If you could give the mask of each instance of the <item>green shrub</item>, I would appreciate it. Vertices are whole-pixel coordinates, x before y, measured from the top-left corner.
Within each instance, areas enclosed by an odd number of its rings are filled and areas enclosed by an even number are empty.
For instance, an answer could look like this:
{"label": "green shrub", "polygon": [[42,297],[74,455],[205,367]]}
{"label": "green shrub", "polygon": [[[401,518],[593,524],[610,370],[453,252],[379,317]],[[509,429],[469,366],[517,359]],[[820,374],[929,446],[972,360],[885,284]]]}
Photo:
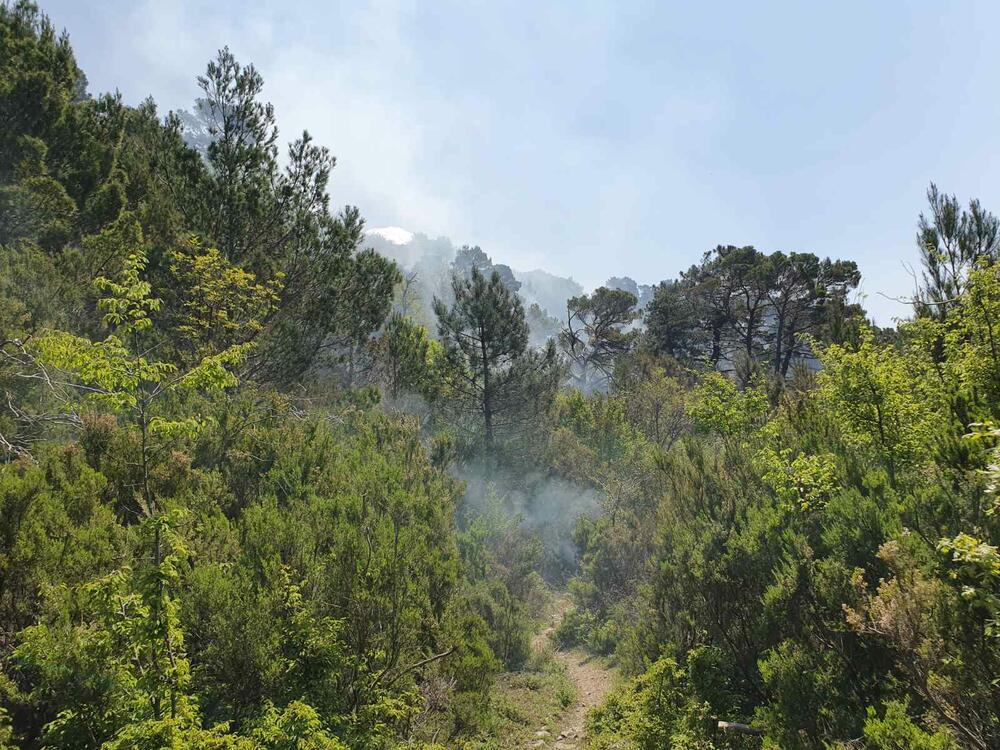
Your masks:
{"label": "green shrub", "polygon": [[919,727],[909,716],[906,702],[893,701],[886,704],[884,715],[880,719],[873,707],[868,709],[868,716],[864,725],[864,736],[870,750],[958,750],[958,745],[949,734],[942,730],[931,733]]}

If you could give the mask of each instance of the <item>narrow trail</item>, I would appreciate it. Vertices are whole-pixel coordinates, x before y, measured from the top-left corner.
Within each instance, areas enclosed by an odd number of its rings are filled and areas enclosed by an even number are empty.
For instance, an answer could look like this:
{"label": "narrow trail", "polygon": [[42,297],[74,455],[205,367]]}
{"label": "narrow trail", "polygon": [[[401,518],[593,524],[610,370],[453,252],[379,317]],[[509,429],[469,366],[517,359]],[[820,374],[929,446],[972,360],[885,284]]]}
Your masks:
{"label": "narrow trail", "polygon": [[560,718],[557,731],[551,733],[543,729],[536,733],[536,739],[529,747],[538,749],[549,748],[556,750],[573,750],[586,747],[585,721],[587,713],[602,702],[615,683],[616,677],[615,671],[596,658],[580,649],[560,650],[554,645],[555,628],[570,604],[561,598],[557,602],[549,625],[535,636],[532,646],[535,651],[552,646],[554,659],[565,667],[567,676],[577,690],[577,696],[575,701]]}

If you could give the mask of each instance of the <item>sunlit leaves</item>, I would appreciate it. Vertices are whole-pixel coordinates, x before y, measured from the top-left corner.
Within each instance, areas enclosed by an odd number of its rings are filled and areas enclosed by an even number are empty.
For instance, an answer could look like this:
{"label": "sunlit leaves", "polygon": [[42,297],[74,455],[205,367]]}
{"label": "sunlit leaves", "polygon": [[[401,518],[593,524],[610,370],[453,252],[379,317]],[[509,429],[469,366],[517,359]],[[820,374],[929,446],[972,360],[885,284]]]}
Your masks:
{"label": "sunlit leaves", "polygon": [[254,275],[225,259],[218,249],[213,247],[203,248],[197,239],[192,237],[182,248],[170,253],[170,269],[180,288],[180,309],[177,314],[176,335],[198,355],[204,356],[225,347],[254,340],[263,329],[265,320],[277,306],[283,276],[280,272],[269,283],[258,283]]}
{"label": "sunlit leaves", "polygon": [[1000,553],[997,546],[991,545],[968,534],[963,533],[951,538],[942,539],[938,544],[938,551],[948,555],[953,566],[948,575],[961,585],[961,591],[963,598],[984,608],[990,619],[986,631],[993,636],[1000,636],[1000,563]]}
{"label": "sunlit leaves", "polygon": [[971,394],[980,393],[994,403],[1000,396],[1000,299],[1000,275],[996,266],[988,266],[975,269],[970,273],[966,282],[967,290],[961,299],[949,309],[949,317],[937,326],[943,335],[947,369],[954,373],[956,381]]}
{"label": "sunlit leaves", "polygon": [[741,390],[732,380],[718,373],[713,372],[705,376],[693,392],[688,407],[688,414],[701,429],[708,430],[727,436],[747,435],[762,426],[768,409],[768,402],[766,392],[761,384]]}
{"label": "sunlit leaves", "polygon": [[776,451],[773,447],[765,447],[756,455],[755,460],[763,478],[775,491],[781,500],[789,506],[803,512],[822,510],[837,487],[836,465],[832,454],[795,453],[786,447]]}
{"label": "sunlit leaves", "polygon": [[817,401],[837,426],[846,442],[853,448],[860,451],[873,450],[886,464],[891,476],[906,464],[916,462],[930,440],[936,419],[940,418],[936,394],[929,387],[929,381],[923,377],[923,363],[918,355],[900,351],[891,345],[882,345],[875,342],[869,330],[863,336],[861,345],[855,349],[835,344],[824,349],[819,356],[824,367],[817,377]]}
{"label": "sunlit leaves", "polygon": [[42,364],[74,375],[79,379],[84,397],[99,401],[117,410],[137,407],[140,389],[161,383],[177,370],[171,363],[152,361],[129,350],[118,336],[112,335],[97,343],[63,331],[47,331],[32,342],[32,347]]}
{"label": "sunlit leaves", "polygon": [[102,276],[95,280],[94,285],[97,290],[106,295],[98,300],[98,308],[104,312],[104,322],[110,327],[118,329],[123,335],[148,329],[153,325],[149,315],[160,309],[161,301],[151,296],[151,285],[141,277],[147,262],[145,255],[137,249],[126,258],[122,271],[117,279],[110,279]]}
{"label": "sunlit leaves", "polygon": [[[66,373],[78,381],[77,388],[84,398],[96,401],[116,410],[143,409],[142,418],[148,421],[153,416],[145,413],[153,400],[173,390],[212,392],[234,387],[239,383],[235,371],[245,360],[253,346],[253,342],[235,343],[223,349],[206,353],[190,367],[182,370],[175,362],[153,359],[148,354],[159,349],[152,339],[144,337],[154,325],[151,315],[160,310],[160,300],[153,297],[150,283],[142,277],[147,261],[139,249],[128,255],[120,275],[114,279],[100,277],[95,282],[95,288],[104,295],[98,302],[106,324],[114,330],[104,340],[94,341],[62,331],[48,330],[30,344],[42,366]],[[250,276],[227,267],[216,253],[207,253],[204,270],[208,277],[193,286],[220,305],[223,296],[228,302],[240,302],[239,288],[247,294],[274,294],[249,282]],[[156,424],[161,433],[172,431],[161,415]],[[213,330],[226,328],[217,317],[207,323]],[[193,336],[196,332],[192,326],[181,326],[179,333]]]}
{"label": "sunlit leaves", "polygon": [[239,381],[234,371],[244,360],[253,347],[253,343],[246,343],[231,346],[223,351],[205,357],[176,381],[176,386],[180,388],[210,392],[222,390],[236,386]]}
{"label": "sunlit leaves", "polygon": [[136,572],[126,565],[60,596],[79,601],[85,618],[82,623],[63,617],[24,630],[14,655],[25,669],[37,676],[35,689],[40,699],[69,698],[69,702],[44,732],[54,746],[74,746],[87,738],[110,739],[118,730],[145,719],[192,717],[196,709],[188,694],[190,670],[184,651],[184,638],[179,624],[177,601],[178,565],[187,552],[174,529],[174,518],[164,515],[146,520],[143,533],[158,534],[165,548],[160,563]]}

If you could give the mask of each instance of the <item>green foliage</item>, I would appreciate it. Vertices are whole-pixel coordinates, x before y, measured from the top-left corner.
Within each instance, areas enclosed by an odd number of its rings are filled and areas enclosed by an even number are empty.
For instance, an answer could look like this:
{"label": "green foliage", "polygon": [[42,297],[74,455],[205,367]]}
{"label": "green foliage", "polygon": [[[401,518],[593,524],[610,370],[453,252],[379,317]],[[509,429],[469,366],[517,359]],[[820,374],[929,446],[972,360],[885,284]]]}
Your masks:
{"label": "green foliage", "polygon": [[594,737],[593,745],[597,748],[633,748],[637,750],[658,750],[665,747],[693,750],[707,750],[713,747],[710,732],[711,722],[704,705],[698,703],[689,690],[688,677],[673,659],[663,658],[652,664],[646,672],[628,686],[613,693],[604,705],[591,716],[588,722],[588,730]]}
{"label": "green foliage", "polygon": [[[994,265],[972,268],[963,282],[967,290],[965,295],[949,307],[947,320],[933,327],[938,338],[942,339],[947,371],[967,394],[981,394],[986,404],[996,404],[1000,396],[1000,353],[993,329],[1000,310],[1000,278]],[[924,325],[933,326],[929,320]]]}
{"label": "green foliage", "polygon": [[297,701],[280,710],[271,706],[245,737],[229,732],[228,724],[220,724],[209,730],[174,719],[151,721],[131,725],[112,741],[103,745],[110,750],[124,750],[128,748],[147,748],[151,750],[166,748],[173,750],[347,750],[347,746],[326,732],[316,709]]}
{"label": "green foliage", "polygon": [[864,737],[868,746],[876,750],[951,750],[958,747],[950,735],[941,730],[931,733],[923,730],[908,716],[906,703],[894,701],[886,705],[884,716],[880,719],[874,709],[869,708],[867,719],[864,726]]}
{"label": "green foliage", "polygon": [[[190,674],[174,591],[178,582],[178,561],[186,552],[164,516],[146,521],[146,529],[156,528],[168,550],[158,564],[137,575],[125,567],[93,581],[55,594],[57,600],[50,605],[54,619],[23,630],[14,657],[21,670],[33,679],[32,699],[43,705],[57,707],[56,718],[44,727],[46,742],[57,747],[70,747],[93,741],[104,742],[135,722],[192,717],[195,709],[188,696]],[[77,623],[69,614],[69,602],[80,608]]]}
{"label": "green foliage", "polygon": [[383,331],[374,344],[377,366],[380,371],[379,380],[384,386],[387,396],[394,402],[407,392],[430,395],[434,387],[434,361],[438,356],[425,328],[414,323],[411,319],[399,314],[393,314],[389,318]]}
{"label": "green foliage", "polygon": [[953,538],[946,538],[938,541],[938,550],[948,555],[953,566],[949,573],[950,577],[961,585],[961,594],[963,599],[984,610],[988,618],[986,626],[986,634],[993,637],[1000,637],[1000,553],[997,546],[988,544],[965,533],[961,533]]}
{"label": "green foliage", "polygon": [[699,325],[699,305],[695,295],[688,293],[682,282],[678,281],[662,282],[656,289],[653,299],[645,312],[644,319],[647,332],[643,342],[646,346],[656,352],[678,360],[694,361],[701,355],[706,333]]}
{"label": "green foliage", "polygon": [[298,701],[294,701],[280,711],[271,706],[251,732],[251,737],[262,748],[269,750],[346,750],[346,746],[335,738],[328,735],[323,728],[323,722],[315,709]]}
{"label": "green foliage", "polygon": [[471,587],[468,594],[471,605],[489,627],[489,644],[492,652],[507,669],[517,669],[525,663],[530,654],[530,642],[537,624],[534,611],[542,600],[543,587],[536,571],[542,552],[539,540],[522,529],[520,518],[507,516],[497,496],[488,499],[488,507],[470,523],[458,539]]}
{"label": "green foliage", "polygon": [[755,457],[763,479],[769,484],[781,500],[789,506],[805,512],[823,509],[836,489],[836,465],[832,454],[817,454],[811,455],[803,453],[793,456],[791,449],[782,449],[779,453],[770,448],[765,448]]}
{"label": "green foliage", "polygon": [[624,330],[640,316],[635,309],[637,301],[635,295],[623,290],[600,287],[590,295],[581,295],[567,301],[567,324],[560,332],[559,339],[562,350],[571,362],[571,373],[574,383],[580,388],[605,387],[612,375],[618,360],[630,352],[638,336],[638,330]]}
{"label": "green foliage", "polygon": [[76,205],[60,183],[46,176],[32,176],[23,178],[13,185],[0,187],[0,244],[11,244],[17,241],[30,241],[51,252],[65,244],[72,235],[72,225],[76,215]]}
{"label": "green foliage", "polygon": [[792,371],[793,364],[806,361],[812,356],[812,338],[836,343],[863,313],[859,306],[846,303],[847,295],[861,280],[855,262],[819,258],[811,253],[763,253],[750,246],[718,246],[678,279],[659,284],[645,312],[647,328],[644,338],[645,349],[694,365],[730,368],[742,385],[751,382],[756,375],[768,372],[778,382],[784,381]]}
{"label": "green foliage", "polygon": [[[115,410],[141,408],[145,419],[145,410],[150,402],[175,389],[186,389],[206,391],[226,389],[238,383],[232,370],[244,360],[249,349],[248,344],[236,344],[208,355],[185,371],[180,371],[173,362],[150,360],[138,349],[140,337],[153,326],[151,315],[159,311],[161,300],[151,297],[151,285],[140,276],[146,265],[146,257],[137,252],[130,254],[117,281],[101,277],[95,280],[95,287],[105,295],[98,300],[98,308],[104,312],[103,322],[114,331],[102,341],[94,342],[63,331],[47,331],[32,344],[42,367],[52,367],[79,377],[84,395]],[[190,333],[186,326],[180,326],[179,333]]]}
{"label": "green foliage", "polygon": [[253,274],[228,262],[216,248],[202,248],[196,238],[192,238],[182,250],[172,252],[170,256],[171,271],[180,289],[180,296],[175,327],[176,334],[196,358],[216,354],[232,346],[253,341],[263,330],[265,321],[277,305],[283,275],[279,272],[272,281],[266,284],[258,284]]}
{"label": "green foliage", "polygon": [[0,27],[4,30],[0,44],[0,109],[4,114],[4,125],[0,139],[0,178],[8,178],[15,167],[21,164],[30,150],[38,149],[38,140],[51,135],[77,91],[82,75],[77,66],[66,34],[58,35],[49,19],[40,12],[35,4],[26,0],[19,0],[15,3],[0,5]]}
{"label": "green foliage", "polygon": [[[411,722],[422,707],[417,678],[449,684],[456,703],[432,709],[445,716],[454,708],[455,729],[476,725],[497,663],[486,640],[513,644],[501,629],[494,634],[475,613],[474,592],[463,593],[452,515],[457,485],[431,466],[411,426],[382,417],[359,417],[337,436],[318,425],[303,427],[271,417],[271,423],[226,437],[231,424],[224,418],[209,420],[192,448],[212,469],[194,469],[181,457],[156,459],[151,479],[162,507],[186,508],[183,515],[159,513],[129,532],[99,500],[108,483],[75,452],[71,482],[54,485],[62,464],[55,460],[47,471],[3,472],[4,498],[23,498],[8,517],[19,541],[6,558],[13,567],[5,579],[5,625],[42,619],[19,635],[17,674],[53,748],[77,745],[80,737],[101,737],[120,746],[161,742],[220,742],[234,732],[267,748],[280,740],[255,734],[269,703],[280,708],[302,701],[322,716],[322,732],[356,747],[389,742]],[[128,456],[116,456],[114,435],[88,437],[88,460],[113,477],[128,466]],[[59,522],[44,498],[66,496],[66,531],[37,525]],[[68,504],[74,495],[97,504],[98,513]],[[509,580],[532,579],[530,559]],[[51,581],[44,599],[20,597]],[[116,567],[123,553],[134,561],[129,568]],[[160,564],[150,564],[150,553],[160,549]],[[36,550],[33,539],[52,539]]]}
{"label": "green foliage", "polygon": [[[454,516],[460,486],[430,460],[414,419],[367,412],[379,397],[371,388],[305,411],[286,396],[255,384],[298,382],[320,370],[319,390],[338,390],[361,372],[372,335],[383,326],[399,274],[392,262],[362,248],[364,223],[355,208],[332,216],[326,189],[333,158],[304,134],[279,168],[270,106],[260,102],[261,78],[224,51],[206,73],[200,113],[219,127],[205,157],[183,145],[181,117],[158,118],[152,102],[130,109],[116,97],[87,98],[68,43],[30,3],[0,5],[1,99],[5,127],[0,139],[0,382],[6,406],[0,421],[0,507],[0,663],[3,669],[0,743],[50,747],[305,748],[388,747],[429,723],[446,734],[472,732],[482,721],[497,663],[489,644],[495,635],[478,614],[460,562]],[[441,347],[399,319],[403,386],[436,393],[443,359]]]}
{"label": "green foliage", "polygon": [[[565,371],[551,338],[534,350],[514,273],[471,246],[456,255],[451,298],[434,300],[440,341],[405,315],[390,315],[400,270],[366,246],[358,209],[331,212],[327,190],[334,157],[304,132],[280,159],[277,130],[260,73],[224,49],[208,64],[194,111],[160,118],[152,101],[130,108],[117,96],[90,97],[68,43],[31,2],[0,3],[0,611],[0,747],[320,749],[463,746],[534,715],[508,696],[546,692],[538,705],[553,713],[573,703],[573,690],[530,645],[547,597],[542,575],[567,584],[573,603],[556,636],[617,659],[628,680],[590,719],[594,747],[704,748],[735,743],[712,735],[713,718],[759,726],[767,747],[990,748],[1000,745],[1000,522],[996,494],[1000,364],[994,334],[1000,314],[996,219],[973,201],[967,211],[932,187],[919,227],[924,273],[914,319],[893,332],[872,330],[848,296],[860,280],[854,263],[720,245],[677,281],[660,284],[646,311],[646,333],[636,333],[636,294],[608,287],[571,299],[562,343],[583,389],[558,390]],[[209,139],[187,147],[193,126],[206,126]],[[554,326],[537,308],[529,314],[543,327]]]}
{"label": "green foliage", "polygon": [[923,264],[922,286],[919,292],[916,308],[919,315],[938,320],[945,320],[953,308],[959,305],[958,299],[966,290],[970,271],[980,264],[990,264],[996,259],[1000,240],[1000,224],[992,214],[984,210],[978,200],[970,201],[968,210],[962,209],[956,198],[940,192],[932,182],[927,192],[929,215],[921,214],[919,219],[917,241]]}
{"label": "green foliage", "polygon": [[758,384],[754,387],[742,390],[731,380],[718,373],[710,373],[704,377],[698,387],[694,389],[688,411],[697,426],[728,436],[738,436],[748,434],[761,425],[768,409],[768,400],[763,388]]}
{"label": "green foliage", "polygon": [[441,300],[435,298],[434,309],[438,319],[438,329],[453,375],[451,401],[458,425],[467,426],[470,419],[482,436],[482,449],[488,453],[503,442],[526,441],[539,415],[546,413],[557,388],[561,371],[552,342],[542,353],[528,349],[528,333],[522,302],[504,283],[496,271],[488,279],[474,266],[468,279],[456,275],[453,280],[454,303],[449,307]]}
{"label": "green foliage", "polygon": [[101,500],[107,489],[107,478],[89,466],[79,446],[70,445],[46,450],[34,464],[23,461],[6,466],[0,472],[0,536],[3,542],[0,552],[0,618],[7,637],[32,624],[40,614],[44,587],[60,581],[72,587],[82,585],[112,565],[123,549],[124,532],[113,523],[114,513]]}
{"label": "green foliage", "polygon": [[832,345],[821,352],[822,370],[817,378],[817,397],[820,407],[827,410],[848,445],[861,452],[871,451],[881,459],[894,482],[897,472],[917,461],[929,444],[935,418],[939,417],[935,393],[928,388],[929,380],[920,376],[923,369],[919,353],[905,354],[890,345],[878,345],[870,331],[864,335],[860,346],[855,351],[839,345]]}
{"label": "green foliage", "polygon": [[[749,369],[737,362],[735,379],[709,372],[681,400],[696,431],[659,444],[669,450],[639,453],[644,482],[636,483],[623,511],[579,524],[580,573],[570,586],[576,606],[559,627],[559,638],[618,656],[633,682],[607,704],[594,731],[608,746],[639,746],[647,735],[652,747],[691,741],[672,736],[692,706],[703,706],[703,714],[751,724],[765,731],[764,746],[788,748],[849,747],[860,737],[871,747],[992,747],[998,735],[995,673],[1000,664],[996,643],[997,533],[991,449],[994,394],[991,346],[996,270],[984,262],[961,271],[962,294],[948,303],[947,314],[904,324],[895,339],[867,327],[826,346],[815,346],[822,368],[814,375],[802,373],[780,390],[751,382],[770,345],[743,339]],[[618,477],[626,474],[623,448],[634,441],[615,419],[595,420],[606,400],[581,398],[568,404],[557,437],[558,466],[594,466],[603,455],[615,456]],[[751,253],[720,253],[718,268],[691,285],[745,330],[758,310],[771,308],[775,299]],[[676,677],[668,706],[643,706],[636,696],[664,658],[671,660]],[[661,293],[660,332],[683,349],[671,310],[693,299],[672,288]],[[743,300],[738,308],[725,308],[723,295],[739,288]],[[651,376],[625,372],[629,389]],[[720,354],[725,350],[726,321],[717,329]],[[961,437],[975,419],[975,442]],[[705,344],[712,349],[711,317]],[[868,707],[885,706],[884,716]]]}

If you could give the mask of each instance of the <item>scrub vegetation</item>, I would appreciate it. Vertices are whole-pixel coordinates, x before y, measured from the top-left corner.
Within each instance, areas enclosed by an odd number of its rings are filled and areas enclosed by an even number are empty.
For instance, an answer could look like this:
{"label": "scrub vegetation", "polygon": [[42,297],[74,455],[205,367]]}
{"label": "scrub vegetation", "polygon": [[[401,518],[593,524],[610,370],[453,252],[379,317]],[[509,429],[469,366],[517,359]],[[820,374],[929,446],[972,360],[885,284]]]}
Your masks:
{"label": "scrub vegetation", "polygon": [[[855,262],[721,245],[676,278],[640,288],[628,278],[587,293],[569,284],[565,310],[542,309],[542,272],[526,287],[478,246],[461,248],[421,278],[370,247],[358,209],[331,207],[328,187],[336,160],[307,133],[282,141],[260,72],[222,49],[197,80],[202,94],[191,113],[159,113],[153,101],[130,107],[116,95],[91,95],[69,42],[34,4],[21,0],[0,6],[0,748],[327,749],[577,747],[642,750],[748,747],[985,750],[1000,747],[1000,457],[1000,234],[997,219],[975,200],[966,205],[932,186],[917,226],[922,265],[909,318],[890,329],[872,325],[854,295],[861,276]],[[718,720],[749,725],[756,735],[720,733]]]}

